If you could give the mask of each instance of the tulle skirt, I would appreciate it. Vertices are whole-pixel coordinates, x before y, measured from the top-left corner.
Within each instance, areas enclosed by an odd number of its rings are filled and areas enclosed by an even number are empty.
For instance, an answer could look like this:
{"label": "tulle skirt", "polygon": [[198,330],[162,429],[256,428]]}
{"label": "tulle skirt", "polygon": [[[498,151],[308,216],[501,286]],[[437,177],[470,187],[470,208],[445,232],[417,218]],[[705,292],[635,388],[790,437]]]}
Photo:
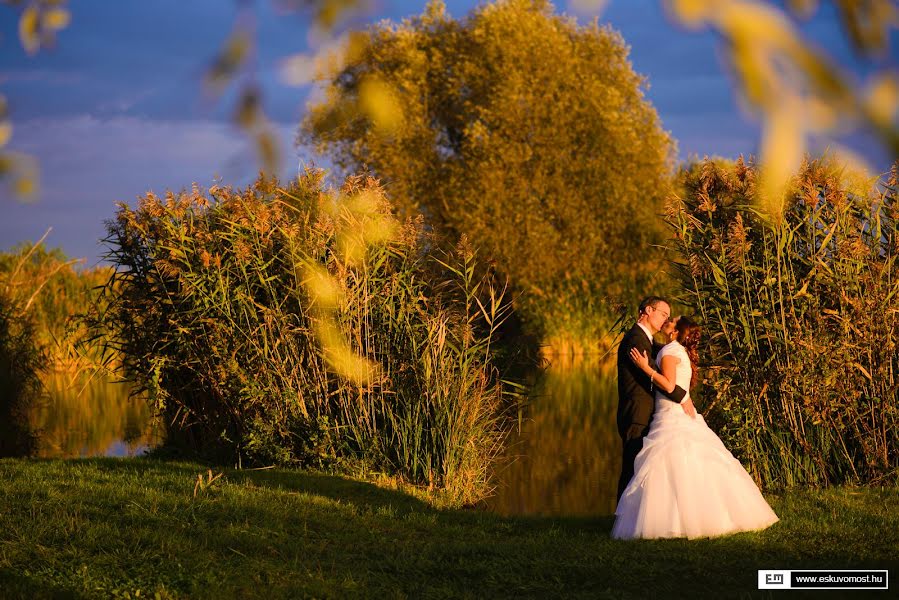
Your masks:
{"label": "tulle skirt", "polygon": [[656,412],[642,448],[635,461],[635,473],[618,503],[612,537],[618,539],[646,538],[711,537],[737,532],[763,529],[777,522],[778,518],[763,497],[752,478],[707,425],[700,414],[691,419],[680,406],[669,404]]}

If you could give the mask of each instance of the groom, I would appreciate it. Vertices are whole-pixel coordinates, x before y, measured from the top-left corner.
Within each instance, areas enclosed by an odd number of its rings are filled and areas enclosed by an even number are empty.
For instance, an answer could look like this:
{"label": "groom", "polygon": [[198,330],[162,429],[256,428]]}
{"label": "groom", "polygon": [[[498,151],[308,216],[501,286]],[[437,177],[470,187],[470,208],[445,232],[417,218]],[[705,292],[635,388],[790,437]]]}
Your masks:
{"label": "groom", "polygon": [[[629,357],[632,348],[654,357],[661,346],[653,342],[653,335],[668,324],[671,310],[667,300],[657,296],[648,296],[640,302],[637,322],[624,336],[619,346],[617,357],[618,389],[619,402],[617,416],[618,430],[623,442],[622,466],[617,493],[618,500],[634,473],[634,462],[643,445],[643,438],[647,435],[654,408],[654,387],[651,380]],[[687,393],[683,388],[677,386],[669,393],[659,390],[673,402],[681,403]],[[683,406],[687,412],[694,411],[692,404]]]}

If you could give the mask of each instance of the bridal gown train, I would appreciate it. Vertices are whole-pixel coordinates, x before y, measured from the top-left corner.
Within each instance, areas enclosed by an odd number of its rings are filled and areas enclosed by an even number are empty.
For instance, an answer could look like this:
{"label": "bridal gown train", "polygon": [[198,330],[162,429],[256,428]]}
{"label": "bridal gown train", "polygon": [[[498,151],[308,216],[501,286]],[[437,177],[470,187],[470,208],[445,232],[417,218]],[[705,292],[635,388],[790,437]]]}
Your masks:
{"label": "bridal gown train", "polygon": [[[710,537],[737,532],[763,529],[777,522],[778,518],[764,499],[752,478],[707,425],[700,414],[691,419],[679,404],[664,399],[657,392],[653,419],[642,449],[635,459],[634,475],[619,500],[611,536],[617,539],[645,538]],[[665,346],[656,358],[660,365],[663,356],[672,355],[680,359],[676,372],[676,383],[688,391],[692,374],[689,358],[683,346],[675,341]]]}

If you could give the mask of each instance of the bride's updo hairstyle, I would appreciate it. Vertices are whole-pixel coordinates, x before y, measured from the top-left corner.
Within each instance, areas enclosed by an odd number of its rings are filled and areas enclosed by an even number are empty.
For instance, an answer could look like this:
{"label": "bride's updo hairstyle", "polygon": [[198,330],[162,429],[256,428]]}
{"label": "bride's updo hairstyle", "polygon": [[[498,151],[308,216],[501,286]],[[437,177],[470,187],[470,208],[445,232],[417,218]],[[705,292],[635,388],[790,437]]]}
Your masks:
{"label": "bride's updo hairstyle", "polygon": [[698,382],[698,365],[699,361],[698,346],[701,335],[701,329],[697,323],[688,317],[682,315],[677,321],[675,325],[675,329],[677,333],[677,341],[684,347],[691,362],[692,374],[691,387]]}

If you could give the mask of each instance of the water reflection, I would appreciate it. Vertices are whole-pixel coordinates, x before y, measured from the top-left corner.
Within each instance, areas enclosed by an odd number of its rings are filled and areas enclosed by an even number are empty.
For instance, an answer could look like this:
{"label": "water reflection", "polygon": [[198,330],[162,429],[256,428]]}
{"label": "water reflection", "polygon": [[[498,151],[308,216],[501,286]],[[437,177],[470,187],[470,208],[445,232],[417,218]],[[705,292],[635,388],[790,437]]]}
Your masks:
{"label": "water reflection", "polygon": [[31,455],[43,457],[128,456],[133,456],[158,443],[162,439],[161,429],[152,417],[149,407],[143,398],[129,398],[129,386],[103,378],[95,378],[90,381],[75,379],[65,373],[46,376],[44,383],[47,394],[29,410],[28,422],[35,438],[35,448]]}
{"label": "water reflection", "polygon": [[[506,515],[607,515],[613,513],[621,450],[615,423],[617,400],[615,368],[613,364],[551,367],[541,373],[532,389],[520,432],[513,435],[495,475],[496,495],[487,502],[492,511]],[[44,381],[48,394],[28,411],[27,422],[33,441],[30,455],[42,457],[131,456],[162,442],[162,427],[152,417],[150,410],[143,398],[129,398],[127,385],[100,378],[90,382],[74,381],[67,375],[50,375]]]}
{"label": "water reflection", "polygon": [[496,494],[488,504],[491,510],[506,515],[606,515],[614,513],[617,481],[620,469],[621,445],[615,423],[617,395],[614,361],[608,364],[550,367],[542,373],[533,389],[520,434],[513,434],[504,459],[495,476]]}

